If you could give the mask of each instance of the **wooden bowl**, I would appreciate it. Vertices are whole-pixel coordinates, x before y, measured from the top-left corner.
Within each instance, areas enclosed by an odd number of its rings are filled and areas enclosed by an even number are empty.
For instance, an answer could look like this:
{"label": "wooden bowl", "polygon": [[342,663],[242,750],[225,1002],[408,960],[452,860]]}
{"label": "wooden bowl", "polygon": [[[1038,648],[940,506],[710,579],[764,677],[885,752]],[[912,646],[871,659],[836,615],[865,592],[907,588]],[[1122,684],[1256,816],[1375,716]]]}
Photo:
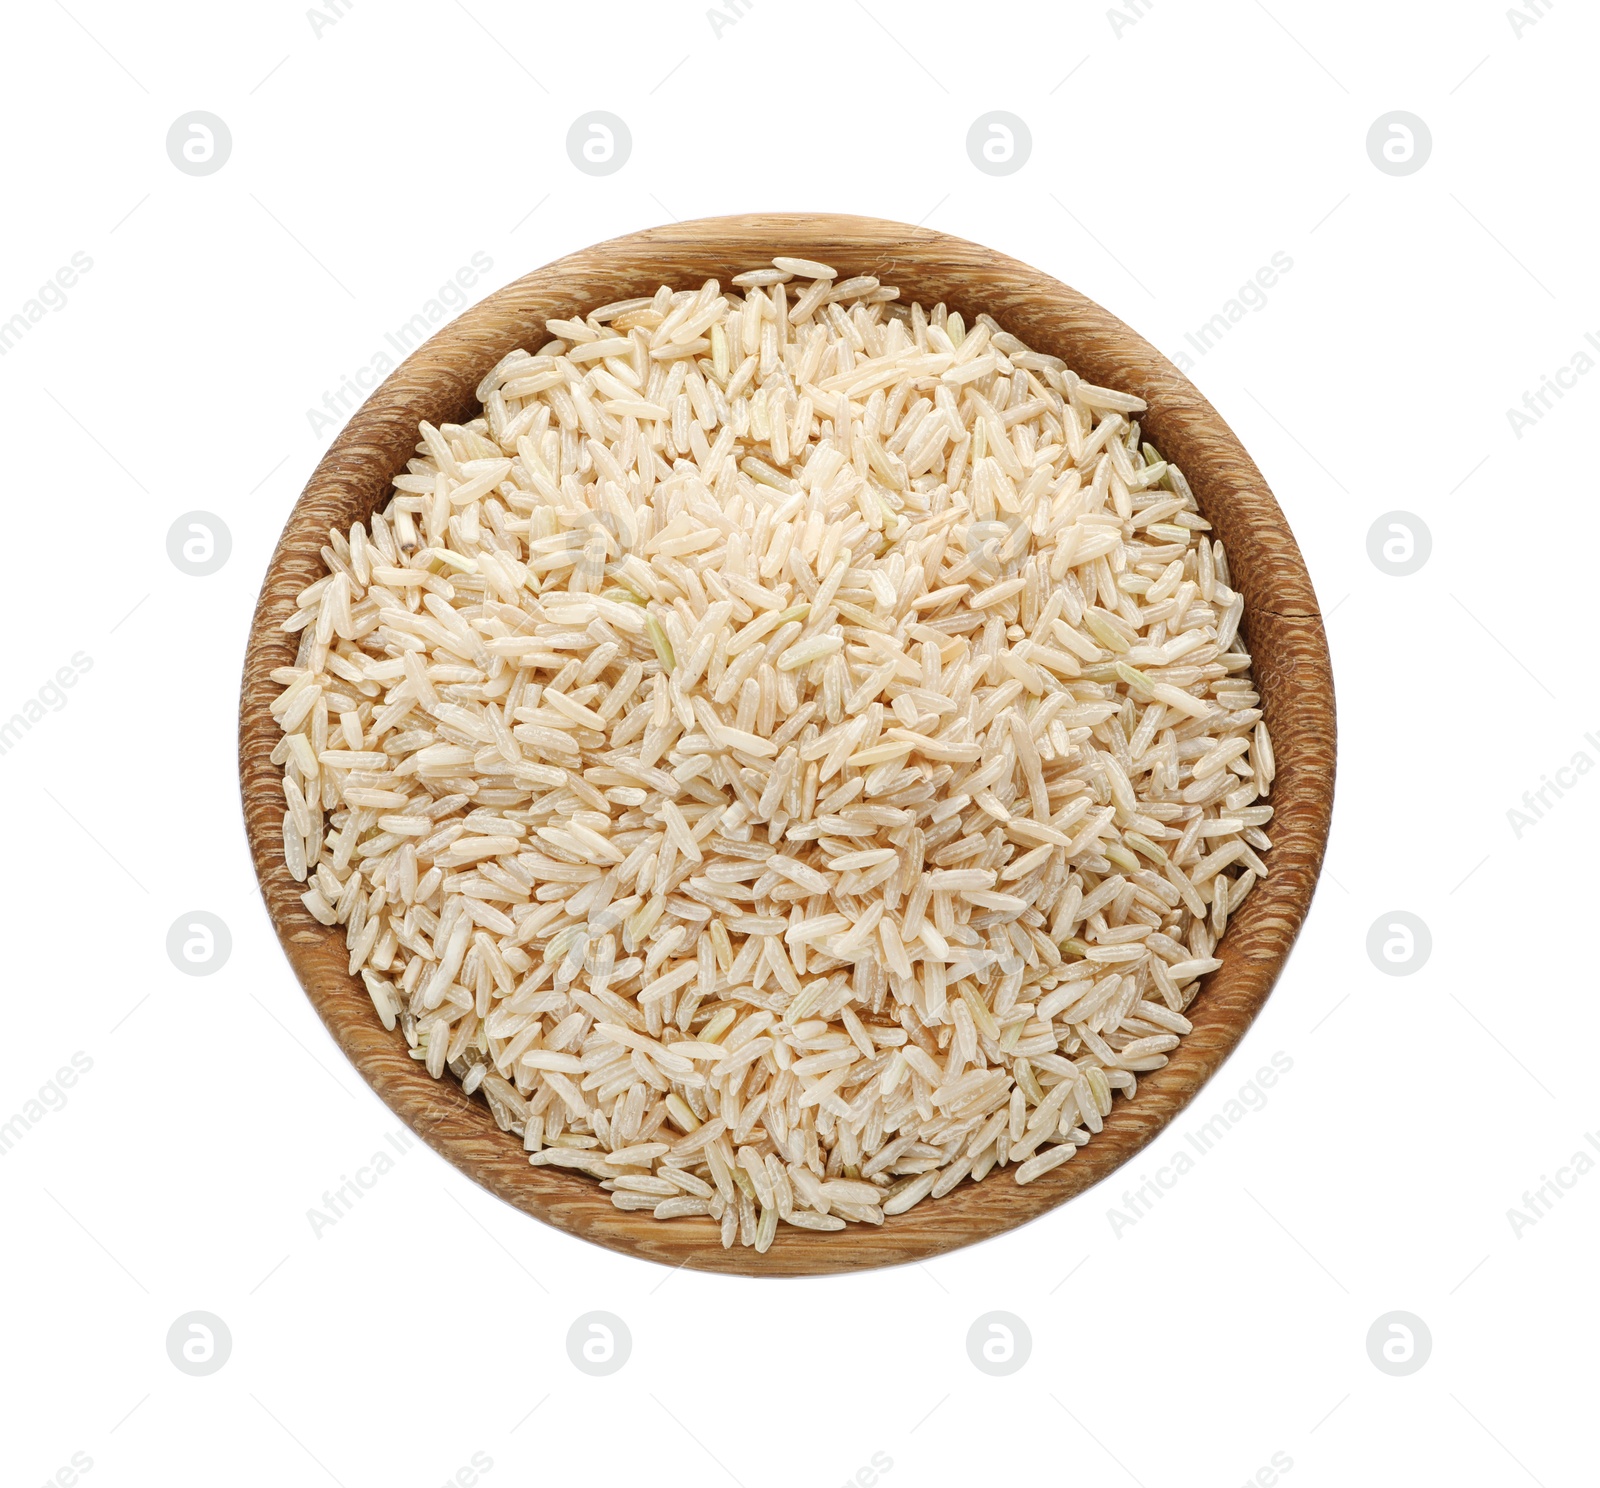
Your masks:
{"label": "wooden bowl", "polygon": [[[1272,989],[1306,913],[1322,861],[1335,786],[1335,706],[1329,658],[1314,589],[1284,515],[1235,435],[1189,381],[1155,349],[1101,307],[1034,268],[982,246],[927,229],[867,217],[753,213],[655,228],[586,248],[509,284],[444,328],[405,361],[359,409],[320,464],[293,510],[271,561],[252,622],[242,684],[239,743],[243,807],[253,859],[270,916],[300,982],[337,1043],[386,1103],[444,1157],[502,1199],[562,1230],[636,1257],[717,1272],[770,1276],[832,1273],[924,1259],[1028,1222],[1108,1176],[1156,1137],[1232,1052]],[[656,1222],[648,1212],[620,1212],[591,1178],[554,1167],[531,1167],[518,1139],[498,1129],[485,1105],[450,1079],[435,1081],[411,1058],[399,1033],[385,1033],[359,980],[348,976],[342,929],[323,927],[304,910],[280,849],[281,773],[267,758],[280,736],[270,712],[272,668],[293,664],[297,641],[279,628],[301,590],[324,572],[319,552],[331,526],[346,530],[384,503],[418,440],[418,421],[464,421],[477,414],[474,386],[507,351],[545,342],[544,322],[668,285],[687,287],[766,264],[775,251],[824,260],[845,275],[872,273],[928,307],[941,300],[968,318],[984,310],[1036,349],[1057,355],[1092,382],[1136,393],[1151,405],[1141,423],[1164,456],[1180,464],[1229,554],[1231,577],[1246,597],[1245,625],[1277,761],[1269,877],[1254,889],[1220,943],[1221,963],[1188,1013],[1195,1024],[1163,1069],[1141,1078],[1134,1102],[1117,1101],[1103,1129],[1074,1160],[1022,1188],[1000,1172],[875,1226],[822,1234],[782,1225],[769,1253],[722,1247],[711,1219]]]}

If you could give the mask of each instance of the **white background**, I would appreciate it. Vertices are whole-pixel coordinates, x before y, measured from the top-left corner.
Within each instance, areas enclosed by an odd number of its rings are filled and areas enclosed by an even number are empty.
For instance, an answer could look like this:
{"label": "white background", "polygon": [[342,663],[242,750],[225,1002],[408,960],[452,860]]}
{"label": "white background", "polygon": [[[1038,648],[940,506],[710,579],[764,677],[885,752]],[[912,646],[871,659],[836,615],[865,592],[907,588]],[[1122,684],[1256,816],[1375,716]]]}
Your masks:
{"label": "white background", "polygon": [[[318,29],[298,5],[71,1],[8,12],[0,322],[79,251],[94,267],[1,358],[8,527],[2,717],[20,709],[78,651],[93,666],[1,760],[10,871],[1,1121],[23,1111],[76,1051],[93,1065],[3,1156],[4,1482],[37,1485],[85,1453],[87,1483],[440,1485],[485,1453],[484,1483],[844,1484],[882,1452],[887,1488],[1009,1480],[1195,1487],[1272,1481],[1312,1484],[1592,1482],[1595,1173],[1518,1234],[1507,1213],[1600,1129],[1590,911],[1599,780],[1586,775],[1518,838],[1506,813],[1596,735],[1590,438],[1600,376],[1578,385],[1519,438],[1506,413],[1600,329],[1593,279],[1594,13],[1577,4],[1450,3],[1126,0],[1115,23],[1101,4],[770,3],[713,26],[701,2],[528,8],[504,0],[360,2]],[[419,1145],[336,1226],[314,1235],[306,1212],[399,1126],[327,1039],[273,940],[243,846],[234,758],[236,689],[249,614],[276,535],[328,441],[306,414],[478,251],[493,260],[474,297],[579,246],[667,219],[763,208],[853,211],[926,224],[991,244],[1075,285],[1177,356],[1251,449],[1294,525],[1328,617],[1342,724],[1338,808],[1326,874],[1292,963],[1240,1051],[1168,1134],[1118,1177],[1021,1231],[918,1267],[816,1281],[758,1282],[670,1272],[574,1241],[496,1202]],[[1279,1051],[1294,1067],[1145,1217],[1116,1235],[1108,1212]],[[626,167],[596,180],[568,161],[566,129],[593,108],[622,115],[634,136]],[[634,1351],[620,1373],[590,1379],[567,1360],[568,1326],[597,1308],[625,1319]],[[212,977],[181,976],[164,950],[169,925],[202,908],[231,927],[231,959]],[[1033,1354],[1019,1373],[991,1379],[967,1360],[968,1326],[996,1308],[1026,1320]],[[167,559],[168,526],[196,508],[222,517],[234,546],[220,573],[196,579]],[[233,153],[215,175],[181,174],[164,149],[171,122],[200,108],[227,121]],[[219,1373],[193,1379],[168,1362],[167,1328],[192,1309],[226,1321],[233,1352]],[[1027,121],[1033,153],[1012,176],[983,175],[966,155],[969,124],[996,108]],[[1433,954],[1413,976],[1383,976],[1366,954],[1368,927],[1396,908],[1426,921]],[[1368,159],[1368,126],[1396,108],[1425,119],[1434,145],[1423,170],[1396,178]],[[1394,509],[1419,515],[1433,535],[1429,563],[1398,579],[1368,559],[1367,530]],[[1368,1328],[1395,1309],[1425,1320],[1433,1352],[1418,1373],[1391,1378],[1368,1359]],[[1280,250],[1294,267],[1206,356],[1184,341]]]}

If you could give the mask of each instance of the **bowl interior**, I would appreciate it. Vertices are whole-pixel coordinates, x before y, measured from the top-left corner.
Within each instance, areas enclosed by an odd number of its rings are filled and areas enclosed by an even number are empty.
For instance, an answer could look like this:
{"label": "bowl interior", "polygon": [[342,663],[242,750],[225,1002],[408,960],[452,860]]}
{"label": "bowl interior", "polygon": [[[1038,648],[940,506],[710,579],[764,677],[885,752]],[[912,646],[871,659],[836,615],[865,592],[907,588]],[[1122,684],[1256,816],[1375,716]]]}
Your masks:
{"label": "bowl interior", "polygon": [[[756,214],[660,227],[585,249],[509,284],[444,328],[409,357],[363,405],[327,453],[292,512],[267,573],[251,629],[241,693],[240,776],[248,838],[268,911],[295,972],[335,1040],[387,1104],[442,1155],[500,1197],[550,1224],[617,1250],[667,1264],[754,1275],[820,1274],[919,1260],[1030,1221],[1108,1175],[1154,1138],[1230,1054],[1270,992],[1304,918],[1322,861],[1332,803],[1335,748],[1334,687],[1313,587],[1281,510],[1232,431],[1176,368],[1114,316],[1048,275],[979,245],[921,228],[874,219],[812,214]],[[435,1081],[410,1057],[399,1033],[385,1033],[359,980],[348,976],[342,929],[324,927],[306,912],[281,856],[281,773],[267,758],[280,736],[267,707],[278,690],[268,673],[293,662],[296,640],[279,629],[301,589],[321,576],[328,529],[370,518],[415,449],[418,421],[463,421],[477,414],[476,385],[506,351],[547,341],[544,322],[669,285],[687,287],[766,264],[775,252],[820,259],[846,274],[871,273],[929,307],[941,300],[968,318],[983,310],[1035,349],[1059,356],[1089,381],[1139,394],[1151,405],[1140,421],[1165,458],[1179,464],[1228,552],[1232,582],[1246,596],[1244,630],[1277,760],[1268,877],[1254,888],[1217,949],[1222,963],[1186,1014],[1195,1025],[1163,1069],[1141,1077],[1135,1101],[1117,1100],[1103,1131],[1071,1161],[1022,1188],[1001,1172],[873,1226],[819,1234],[784,1226],[768,1254],[723,1249],[710,1219],[657,1222],[647,1213],[620,1212],[591,1178],[529,1163],[516,1136],[499,1131],[481,1099],[464,1095],[454,1080]]]}

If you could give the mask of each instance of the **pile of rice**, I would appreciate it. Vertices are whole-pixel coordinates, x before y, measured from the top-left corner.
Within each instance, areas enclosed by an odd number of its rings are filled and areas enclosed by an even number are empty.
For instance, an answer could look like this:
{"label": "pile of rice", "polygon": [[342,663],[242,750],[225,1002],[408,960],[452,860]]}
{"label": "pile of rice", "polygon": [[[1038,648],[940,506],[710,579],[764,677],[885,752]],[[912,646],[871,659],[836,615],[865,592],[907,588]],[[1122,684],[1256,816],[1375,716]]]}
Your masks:
{"label": "pile of rice", "polygon": [[783,256],[723,288],[669,289],[547,324],[551,342],[509,354],[478,387],[483,414],[465,425],[428,425],[385,511],[322,548],[329,573],[298,596],[296,665],[277,670],[284,856],[312,916],[345,929],[350,969],[433,1077],[452,1070],[531,1156],[599,1178],[618,1208],[719,1221],[723,1245],[771,1246],[779,1222],[816,1231],[877,1222],[1005,1167],[1021,1185],[1069,1160],[1192,1027],[1186,1016],[1226,925],[1265,869],[1273,754],[1239,633],[1243,602],[1182,474],[1140,436],[1141,399],[1091,385],[981,316],[897,304],[897,289]]}

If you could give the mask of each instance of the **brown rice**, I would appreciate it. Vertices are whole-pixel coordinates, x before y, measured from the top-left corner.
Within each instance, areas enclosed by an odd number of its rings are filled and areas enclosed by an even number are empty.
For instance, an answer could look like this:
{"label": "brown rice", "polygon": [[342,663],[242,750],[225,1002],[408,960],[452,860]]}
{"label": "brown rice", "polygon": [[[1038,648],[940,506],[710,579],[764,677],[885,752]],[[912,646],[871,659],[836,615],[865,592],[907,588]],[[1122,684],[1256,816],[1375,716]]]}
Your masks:
{"label": "brown rice", "polygon": [[386,509],[323,548],[328,573],[298,596],[296,664],[276,671],[285,860],[313,917],[339,926],[378,1015],[436,1078],[449,1067],[539,1163],[590,1173],[623,1209],[714,1220],[725,1244],[770,1246],[779,1220],[812,1231],[881,1221],[1002,1167],[1024,1184],[1068,1160],[1178,1043],[1227,921],[1262,876],[1274,759],[1240,636],[1243,602],[1181,472],[1140,437],[1141,399],[1089,384],[982,316],[900,306],[895,288],[782,256],[734,280],[622,302],[549,324],[550,343],[506,356],[477,388],[483,414],[465,425],[428,425]]}

